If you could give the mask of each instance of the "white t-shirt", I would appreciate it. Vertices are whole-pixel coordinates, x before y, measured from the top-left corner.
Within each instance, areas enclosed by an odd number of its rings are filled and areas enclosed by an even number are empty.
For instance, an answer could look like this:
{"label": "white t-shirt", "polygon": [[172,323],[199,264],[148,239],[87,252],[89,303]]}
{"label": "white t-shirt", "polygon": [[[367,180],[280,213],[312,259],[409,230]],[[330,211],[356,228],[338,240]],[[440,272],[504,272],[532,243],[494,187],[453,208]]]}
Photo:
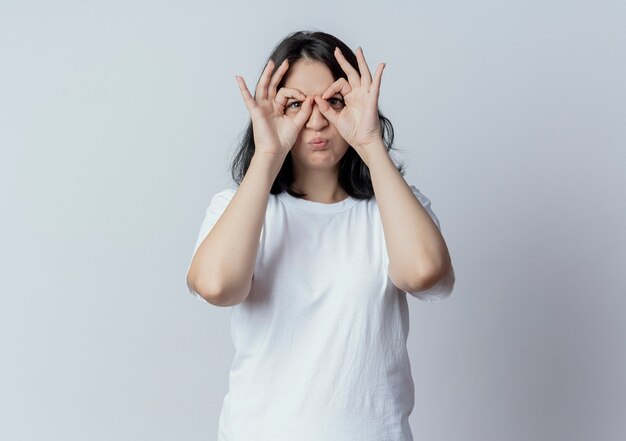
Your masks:
{"label": "white t-shirt", "polygon": [[[285,192],[278,195],[270,194],[256,261],[251,291],[245,301],[231,307],[231,330],[235,353],[229,376],[229,390],[224,399],[219,422],[218,441],[413,441],[408,419],[414,405],[414,388],[406,345],[409,328],[407,293],[395,287],[388,276],[388,258],[379,211],[375,198],[360,200],[350,197],[340,202],[328,204],[298,199]],[[237,188],[229,188],[218,193],[212,198],[195,245],[195,252],[235,194]],[[455,280],[454,269],[429,290],[408,294],[425,301],[440,301],[451,293]],[[412,190],[439,228],[439,221],[430,207],[430,201],[412,184]],[[200,301],[207,302],[190,288]]]}

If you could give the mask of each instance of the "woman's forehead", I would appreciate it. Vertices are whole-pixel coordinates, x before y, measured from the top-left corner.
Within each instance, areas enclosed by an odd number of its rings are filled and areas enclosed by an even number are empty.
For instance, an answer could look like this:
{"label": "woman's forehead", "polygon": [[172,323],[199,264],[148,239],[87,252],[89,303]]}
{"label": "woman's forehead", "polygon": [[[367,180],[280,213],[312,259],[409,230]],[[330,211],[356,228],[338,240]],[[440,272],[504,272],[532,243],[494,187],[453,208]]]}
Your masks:
{"label": "woman's forehead", "polygon": [[286,80],[284,86],[288,88],[293,88],[298,90],[306,95],[322,95],[331,84],[335,81],[329,68],[324,64],[320,62],[301,59],[289,67]]}

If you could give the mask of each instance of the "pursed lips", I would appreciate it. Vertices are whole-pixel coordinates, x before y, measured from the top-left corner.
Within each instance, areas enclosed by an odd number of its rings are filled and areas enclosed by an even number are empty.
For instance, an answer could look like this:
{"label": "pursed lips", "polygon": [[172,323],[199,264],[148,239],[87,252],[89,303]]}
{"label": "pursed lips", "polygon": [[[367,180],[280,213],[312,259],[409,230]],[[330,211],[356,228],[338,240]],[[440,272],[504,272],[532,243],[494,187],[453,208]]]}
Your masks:
{"label": "pursed lips", "polygon": [[316,137],[312,139],[311,139],[308,144],[312,145],[313,147],[320,148],[326,146],[328,142],[328,139],[320,137]]}

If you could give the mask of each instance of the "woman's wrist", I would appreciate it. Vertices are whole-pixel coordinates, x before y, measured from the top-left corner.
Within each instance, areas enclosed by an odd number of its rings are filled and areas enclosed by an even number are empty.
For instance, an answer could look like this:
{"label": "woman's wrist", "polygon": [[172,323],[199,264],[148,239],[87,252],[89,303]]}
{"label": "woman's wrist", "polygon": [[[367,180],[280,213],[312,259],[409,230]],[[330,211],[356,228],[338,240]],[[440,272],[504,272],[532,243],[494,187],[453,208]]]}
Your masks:
{"label": "woman's wrist", "polygon": [[387,149],[382,139],[377,140],[365,145],[360,146],[357,150],[362,157],[363,160],[369,168],[370,164],[374,157],[382,155],[388,155]]}
{"label": "woman's wrist", "polygon": [[285,160],[285,156],[281,154],[272,154],[255,152],[251,160],[250,168],[260,169],[267,174],[267,178],[271,180],[271,183],[273,183]]}

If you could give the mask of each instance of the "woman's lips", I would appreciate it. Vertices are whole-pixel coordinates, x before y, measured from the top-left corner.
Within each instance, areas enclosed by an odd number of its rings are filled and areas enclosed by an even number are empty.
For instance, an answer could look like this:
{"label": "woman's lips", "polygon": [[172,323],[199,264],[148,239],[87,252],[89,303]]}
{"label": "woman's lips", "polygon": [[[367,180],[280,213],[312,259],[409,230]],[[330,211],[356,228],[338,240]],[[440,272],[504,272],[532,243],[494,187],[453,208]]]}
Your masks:
{"label": "woman's lips", "polygon": [[328,143],[328,139],[323,138],[319,137],[316,137],[311,140],[310,140],[308,144],[312,147],[313,150],[317,150],[324,149]]}
{"label": "woman's lips", "polygon": [[325,149],[328,143],[327,141],[323,141],[319,142],[315,142],[309,143],[313,150],[318,150]]}

